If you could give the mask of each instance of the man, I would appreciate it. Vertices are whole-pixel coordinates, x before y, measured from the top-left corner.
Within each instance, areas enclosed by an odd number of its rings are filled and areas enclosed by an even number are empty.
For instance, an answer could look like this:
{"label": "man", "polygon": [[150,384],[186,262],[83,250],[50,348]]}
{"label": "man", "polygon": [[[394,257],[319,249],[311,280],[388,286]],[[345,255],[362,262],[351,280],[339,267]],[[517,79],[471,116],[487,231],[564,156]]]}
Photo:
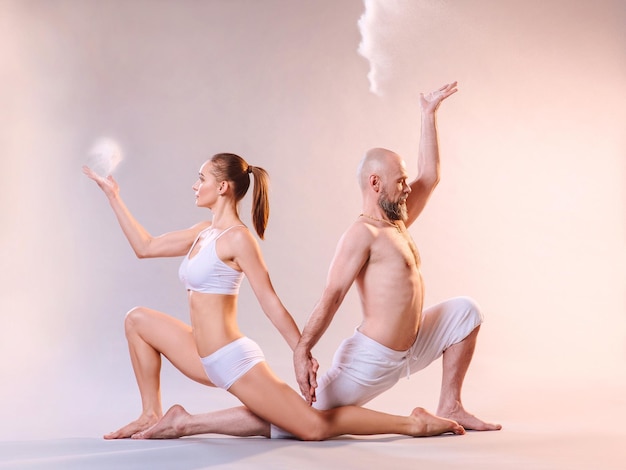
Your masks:
{"label": "man", "polygon": [[[321,298],[308,320],[294,354],[296,376],[303,396],[311,403],[317,401],[318,408],[325,409],[348,404],[363,405],[392,386],[401,378],[422,369],[443,354],[442,387],[437,415],[454,420],[467,429],[482,430],[497,430],[502,426],[485,422],[465,411],[461,401],[462,383],[472,357],[482,317],[475,304],[469,298],[455,298],[422,311],[424,291],[418,251],[407,230],[421,213],[439,180],[439,155],[435,114],[442,101],[457,91],[456,81],[426,95],[420,95],[422,122],[417,178],[409,183],[404,161],[391,150],[375,148],[368,151],[359,166],[358,175],[363,200],[362,213],[342,236],[330,267],[326,286]],[[355,281],[357,285],[363,311],[363,320],[352,337],[344,341],[335,355],[331,369],[316,383],[316,366],[311,360],[311,350],[329,325],[349,289]]]}
{"label": "man", "polygon": [[[392,151],[380,148],[369,149],[359,166],[358,177],[363,199],[362,213],[342,236],[330,267],[325,290],[307,322],[293,355],[296,377],[304,398],[318,409],[328,409],[344,405],[363,405],[394,385],[401,377],[419,371],[443,354],[442,386],[437,415],[457,422],[469,430],[498,430],[502,426],[482,421],[465,410],[461,400],[461,387],[472,357],[482,316],[473,301],[462,297],[451,299],[423,311],[423,284],[418,251],[407,230],[420,214],[439,180],[439,155],[436,126],[436,112],[441,102],[457,91],[456,81],[420,97],[422,124],[417,178],[409,183],[404,161]],[[155,426],[135,436],[139,438],[169,438],[192,434],[215,433],[244,436],[289,437],[283,431],[263,421],[243,407],[191,416],[180,405],[174,405]],[[326,330],[354,281],[357,285],[363,309],[363,320],[352,337],[345,340],[336,353],[331,368],[316,382],[317,364],[310,353],[312,349]]]}

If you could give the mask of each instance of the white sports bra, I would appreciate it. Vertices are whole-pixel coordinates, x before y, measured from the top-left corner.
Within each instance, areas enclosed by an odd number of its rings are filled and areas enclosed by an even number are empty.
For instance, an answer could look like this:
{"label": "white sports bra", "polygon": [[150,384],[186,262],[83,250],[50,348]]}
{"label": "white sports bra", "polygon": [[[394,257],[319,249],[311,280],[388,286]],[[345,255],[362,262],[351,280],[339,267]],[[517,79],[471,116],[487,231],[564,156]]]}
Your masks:
{"label": "white sports bra", "polygon": [[[199,233],[190,250],[181,263],[179,270],[179,277],[187,290],[213,294],[229,294],[234,295],[238,294],[240,285],[244,276],[243,272],[238,271],[225,264],[218,256],[216,252],[216,241],[224,234],[235,227],[244,227],[244,225],[234,225],[220,232],[213,227],[209,227]],[[190,260],[189,255],[198,242],[203,243],[195,254]]]}

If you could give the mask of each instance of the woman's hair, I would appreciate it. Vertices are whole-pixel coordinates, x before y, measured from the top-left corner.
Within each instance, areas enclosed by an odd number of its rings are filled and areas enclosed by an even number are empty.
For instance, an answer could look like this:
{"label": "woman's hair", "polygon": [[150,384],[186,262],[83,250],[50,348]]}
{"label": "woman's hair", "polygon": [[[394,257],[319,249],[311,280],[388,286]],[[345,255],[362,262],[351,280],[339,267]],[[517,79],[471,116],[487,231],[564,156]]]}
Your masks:
{"label": "woman's hair", "polygon": [[254,175],[253,200],[251,209],[253,224],[255,229],[260,238],[263,239],[269,216],[269,177],[267,173],[263,168],[250,166],[243,158],[235,154],[229,153],[220,153],[215,155],[211,158],[212,168],[212,172],[218,181],[229,181],[232,186],[235,201],[238,202],[246,195],[250,185],[250,172]]}

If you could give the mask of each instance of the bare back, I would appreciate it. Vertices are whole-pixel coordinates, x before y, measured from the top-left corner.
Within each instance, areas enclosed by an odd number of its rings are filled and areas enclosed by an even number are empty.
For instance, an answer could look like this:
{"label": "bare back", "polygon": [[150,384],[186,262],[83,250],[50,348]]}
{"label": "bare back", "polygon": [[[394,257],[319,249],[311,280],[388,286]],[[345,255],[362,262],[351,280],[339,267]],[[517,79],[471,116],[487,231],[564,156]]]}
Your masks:
{"label": "bare back", "polygon": [[381,228],[363,220],[355,223],[366,224],[371,237],[369,258],[363,266],[356,279],[362,305],[363,319],[358,331],[395,350],[407,350],[413,343],[417,334],[423,303],[423,283],[420,271],[420,258],[416,247],[405,227],[400,224],[400,231],[392,227]]}

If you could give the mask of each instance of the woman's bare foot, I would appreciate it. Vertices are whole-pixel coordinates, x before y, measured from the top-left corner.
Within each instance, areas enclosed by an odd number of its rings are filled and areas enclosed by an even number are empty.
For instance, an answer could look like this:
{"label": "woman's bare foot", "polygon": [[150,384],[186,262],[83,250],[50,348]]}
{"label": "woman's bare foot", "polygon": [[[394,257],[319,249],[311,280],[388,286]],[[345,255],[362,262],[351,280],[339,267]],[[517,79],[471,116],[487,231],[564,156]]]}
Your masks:
{"label": "woman's bare foot", "polygon": [[147,429],[143,430],[132,435],[132,439],[174,439],[186,435],[184,432],[184,423],[191,415],[180,405],[175,405],[171,407],[159,421]]}
{"label": "woman's bare foot", "polygon": [[454,420],[468,430],[483,431],[492,431],[499,430],[503,427],[499,424],[489,423],[481,420],[464,409],[461,403],[457,402],[449,409],[444,409],[440,408],[437,415]]}
{"label": "woman's bare foot", "polygon": [[416,428],[412,435],[418,437],[434,436],[450,432],[459,435],[465,434],[465,429],[458,423],[450,419],[441,418],[432,414],[419,406],[412,411],[411,415],[416,421]]}
{"label": "woman's bare foot", "polygon": [[115,439],[121,439],[128,438],[139,432],[149,428],[159,421],[159,416],[151,414],[152,415],[146,415],[142,414],[139,418],[114,432],[109,433],[103,436],[106,440]]}

